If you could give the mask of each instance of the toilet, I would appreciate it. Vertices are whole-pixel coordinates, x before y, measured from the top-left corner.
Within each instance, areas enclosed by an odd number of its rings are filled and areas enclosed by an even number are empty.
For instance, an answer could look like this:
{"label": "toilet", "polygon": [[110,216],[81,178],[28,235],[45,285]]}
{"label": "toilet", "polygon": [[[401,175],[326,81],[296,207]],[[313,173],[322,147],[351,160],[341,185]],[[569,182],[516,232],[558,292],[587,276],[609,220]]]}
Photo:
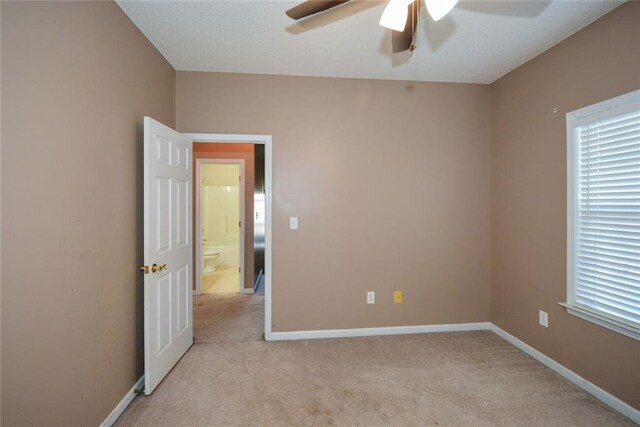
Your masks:
{"label": "toilet", "polygon": [[211,273],[216,271],[216,267],[215,262],[220,256],[220,251],[216,250],[212,247],[208,246],[203,246],[203,273]]}

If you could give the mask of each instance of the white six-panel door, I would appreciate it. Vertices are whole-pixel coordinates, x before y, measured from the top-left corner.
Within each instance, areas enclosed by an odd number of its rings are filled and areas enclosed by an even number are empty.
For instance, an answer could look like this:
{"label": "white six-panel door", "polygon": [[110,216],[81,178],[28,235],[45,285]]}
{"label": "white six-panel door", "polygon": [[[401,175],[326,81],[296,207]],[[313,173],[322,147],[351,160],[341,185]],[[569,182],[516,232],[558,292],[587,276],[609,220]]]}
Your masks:
{"label": "white six-panel door", "polygon": [[144,333],[145,367],[145,394],[149,395],[193,343],[192,302],[192,178],[192,140],[149,117],[144,117],[144,263],[147,270],[144,274]]}

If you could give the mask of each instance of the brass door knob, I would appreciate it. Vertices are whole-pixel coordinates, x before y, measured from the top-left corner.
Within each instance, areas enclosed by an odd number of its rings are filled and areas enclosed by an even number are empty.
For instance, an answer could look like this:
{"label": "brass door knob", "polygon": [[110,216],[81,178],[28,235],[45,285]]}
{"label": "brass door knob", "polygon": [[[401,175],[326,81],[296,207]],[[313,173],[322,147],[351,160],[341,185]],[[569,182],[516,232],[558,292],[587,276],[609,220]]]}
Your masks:
{"label": "brass door knob", "polygon": [[157,265],[159,264],[154,263],[151,267],[151,272],[154,273],[164,270],[167,266],[167,264]]}
{"label": "brass door knob", "polygon": [[163,270],[167,268],[167,264],[157,265],[159,264],[155,263],[151,265],[153,266],[144,265],[140,267],[140,270],[145,274],[149,274],[149,272],[155,273]]}

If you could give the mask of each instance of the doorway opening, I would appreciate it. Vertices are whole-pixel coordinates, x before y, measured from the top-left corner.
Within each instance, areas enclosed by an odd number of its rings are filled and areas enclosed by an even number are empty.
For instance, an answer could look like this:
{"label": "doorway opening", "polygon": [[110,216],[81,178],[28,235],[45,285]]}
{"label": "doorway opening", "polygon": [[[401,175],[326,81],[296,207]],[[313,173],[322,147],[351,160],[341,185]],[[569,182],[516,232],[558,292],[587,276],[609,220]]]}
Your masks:
{"label": "doorway opening", "polygon": [[196,253],[195,265],[199,274],[196,283],[196,294],[225,293],[242,293],[244,288],[244,237],[246,225],[244,221],[245,202],[244,177],[245,163],[244,159],[196,159],[195,199],[196,203],[195,217],[198,249]]}
{"label": "doorway opening", "polygon": [[[194,200],[193,236],[194,246],[194,335],[199,342],[255,338],[269,340],[271,332],[271,232],[270,228],[271,208],[271,137],[259,135],[184,134],[193,139]],[[212,286],[210,277],[224,276],[218,272],[231,272],[232,260],[224,257],[225,250],[238,253],[240,282],[233,293],[220,294],[230,289],[219,281]],[[227,167],[240,166],[241,170],[238,189],[233,188],[229,176],[225,182],[217,182],[207,179],[207,167],[216,164]],[[230,212],[222,212],[221,201],[213,212],[202,209],[210,202],[205,199],[207,191],[210,196],[223,194],[232,205],[239,199],[241,208],[236,229],[233,225],[236,218]],[[229,239],[237,234],[244,250],[239,252],[225,246],[232,246]],[[233,334],[224,333],[225,325],[233,328]],[[199,186],[202,191],[197,195]]]}

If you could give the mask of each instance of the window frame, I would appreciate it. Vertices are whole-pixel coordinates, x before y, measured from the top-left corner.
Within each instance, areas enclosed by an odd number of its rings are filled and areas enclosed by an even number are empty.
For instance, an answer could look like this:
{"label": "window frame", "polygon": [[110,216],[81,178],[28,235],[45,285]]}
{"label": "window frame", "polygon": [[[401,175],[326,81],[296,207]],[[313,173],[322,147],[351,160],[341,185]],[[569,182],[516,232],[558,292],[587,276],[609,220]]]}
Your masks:
{"label": "window frame", "polygon": [[634,111],[640,111],[640,89],[632,92],[613,98],[570,112],[566,114],[567,150],[567,301],[560,304],[571,314],[634,339],[640,340],[640,326],[600,311],[576,303],[575,298],[576,281],[575,281],[577,237],[576,216],[578,201],[578,193],[576,186],[578,182],[577,175],[579,169],[577,151],[577,128],[606,118],[613,117]]}

